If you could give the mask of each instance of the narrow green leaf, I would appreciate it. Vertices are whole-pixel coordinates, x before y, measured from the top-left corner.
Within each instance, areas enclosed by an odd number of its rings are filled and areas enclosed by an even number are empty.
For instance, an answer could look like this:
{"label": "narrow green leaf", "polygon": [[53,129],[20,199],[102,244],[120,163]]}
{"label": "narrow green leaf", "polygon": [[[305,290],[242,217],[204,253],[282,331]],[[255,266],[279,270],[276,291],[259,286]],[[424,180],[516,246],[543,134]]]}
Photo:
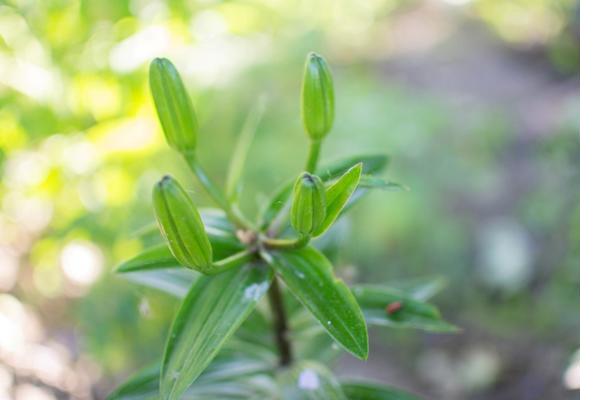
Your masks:
{"label": "narrow green leaf", "polygon": [[287,400],[347,400],[341,387],[333,375],[324,365],[310,361],[301,361],[285,372],[278,378],[282,387],[282,394],[281,398]]}
{"label": "narrow green leaf", "polygon": [[293,190],[293,181],[280,187],[275,193],[269,202],[268,202],[266,207],[262,210],[260,219],[262,223],[261,224],[261,229],[266,229],[269,225],[276,217],[288,203],[288,201]]}
{"label": "narrow green leaf", "polygon": [[332,225],[347,203],[354,192],[357,186],[361,176],[362,164],[357,164],[351,168],[335,182],[326,189],[326,201],[327,209],[325,218],[323,222],[317,230],[313,233],[313,237],[317,237],[324,233]]}
{"label": "narrow green leaf", "polygon": [[360,179],[359,187],[367,189],[376,189],[390,191],[401,191],[399,190],[409,191],[410,189],[406,186],[402,184],[397,183],[381,178],[363,174]]}
{"label": "narrow green leaf", "polygon": [[360,359],[366,359],[368,355],[368,336],[365,321],[360,309],[351,292],[345,284],[334,276],[332,267],[328,259],[317,250],[311,247],[296,250],[262,255],[283,279],[289,289],[296,297],[313,315],[333,338],[345,349]]}
{"label": "narrow green leaf", "polygon": [[[238,351],[232,351],[227,344],[226,347],[210,364],[183,395],[184,399],[212,398],[207,396],[214,395],[214,388],[226,386],[230,382],[245,382],[246,393],[252,393],[246,379],[272,371],[276,361],[272,358],[262,355],[257,357],[255,352],[244,354]],[[134,375],[111,393],[106,400],[152,400],[159,399],[160,363],[156,363]]]}
{"label": "narrow green leaf", "polygon": [[439,277],[426,277],[422,278],[416,278],[403,281],[390,286],[394,287],[406,293],[407,296],[415,300],[426,301],[430,299],[442,290],[446,285],[446,279]]}
{"label": "narrow green leaf", "polygon": [[350,381],[345,381],[341,383],[343,391],[349,400],[419,400],[420,398],[403,390],[384,385],[378,383]]}
{"label": "narrow green leaf", "polygon": [[[325,182],[335,179],[341,176],[351,167],[359,163],[363,163],[362,172],[365,174],[374,174],[379,172],[387,165],[388,157],[384,155],[361,155],[339,160],[329,164],[317,171],[317,175]],[[287,204],[293,188],[294,180],[291,180],[280,187],[273,196],[261,213],[261,228],[265,229],[269,224]]]}
{"label": "narrow green leaf", "polygon": [[350,168],[358,163],[362,163],[362,173],[372,175],[382,171],[388,163],[388,157],[385,155],[361,155],[347,158],[330,163],[323,167],[318,169],[317,174],[325,181],[333,180],[341,176]]}
{"label": "narrow green leaf", "polygon": [[165,243],[144,250],[138,255],[122,263],[116,268],[115,272],[119,273],[136,272],[134,271],[161,269],[166,268],[174,268],[182,266],[172,255],[166,243]]}
{"label": "narrow green leaf", "polygon": [[188,292],[193,283],[198,279],[204,276],[195,271],[179,266],[175,268],[168,268],[149,270],[144,270],[124,273],[123,276],[126,280],[136,284],[156,289],[178,298],[183,298]]}
{"label": "narrow green leaf", "polygon": [[226,194],[230,200],[236,200],[239,193],[239,184],[250,147],[265,109],[265,103],[264,98],[260,98],[255,107],[249,112],[234,150],[231,159],[226,182]]}
{"label": "narrow green leaf", "polygon": [[358,285],[351,288],[364,314],[366,320],[369,325],[373,325],[397,328],[411,328],[434,332],[445,333],[457,332],[458,328],[444,321],[436,307],[430,304],[409,297],[406,292],[398,289],[384,286],[374,285]]}
{"label": "narrow green leaf", "polygon": [[161,372],[161,398],[165,400],[178,399],[203,371],[217,354],[225,342],[243,322],[269,287],[272,276],[271,270],[259,265],[251,264],[204,279],[199,279],[190,290],[173,321],[164,354]]}
{"label": "narrow green leaf", "polygon": [[159,382],[160,364],[156,363],[140,371],[139,373],[135,374],[110,394],[107,398],[107,400],[159,400]]}

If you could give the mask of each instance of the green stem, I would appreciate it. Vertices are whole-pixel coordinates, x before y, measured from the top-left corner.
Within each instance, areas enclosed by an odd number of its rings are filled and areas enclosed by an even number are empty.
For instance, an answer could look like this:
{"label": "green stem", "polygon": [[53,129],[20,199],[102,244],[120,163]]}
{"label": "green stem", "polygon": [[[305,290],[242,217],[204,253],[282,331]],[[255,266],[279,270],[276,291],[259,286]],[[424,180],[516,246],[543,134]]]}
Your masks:
{"label": "green stem", "polygon": [[276,249],[298,249],[304,247],[308,244],[310,240],[310,236],[302,236],[296,239],[278,239],[266,238],[262,239],[262,242],[266,247]]}
{"label": "green stem", "polygon": [[309,154],[306,165],[305,170],[311,174],[315,172],[317,166],[320,153],[321,144],[321,140],[316,140],[311,142],[309,152]]}
{"label": "green stem", "polygon": [[233,268],[238,267],[250,261],[256,257],[255,251],[251,250],[245,250],[213,263],[209,275],[220,273]]}
{"label": "green stem", "polygon": [[225,212],[230,220],[239,228],[244,229],[248,229],[250,225],[241,214],[241,212],[234,210],[221,191],[208,176],[193,154],[185,154],[184,157],[188,165],[191,169],[195,176],[211,197]]}

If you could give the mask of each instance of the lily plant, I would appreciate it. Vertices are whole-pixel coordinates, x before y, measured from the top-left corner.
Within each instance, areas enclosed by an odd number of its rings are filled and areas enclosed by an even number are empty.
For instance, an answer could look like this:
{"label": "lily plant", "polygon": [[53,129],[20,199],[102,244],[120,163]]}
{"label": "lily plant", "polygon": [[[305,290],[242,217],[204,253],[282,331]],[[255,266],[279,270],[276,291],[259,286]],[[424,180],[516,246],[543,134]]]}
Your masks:
{"label": "lily plant", "polygon": [[156,183],[152,198],[157,222],[141,236],[158,238],[159,243],[145,248],[141,254],[119,265],[116,271],[132,281],[159,289],[182,299],[171,325],[160,361],[134,375],[111,394],[109,399],[340,399],[414,399],[418,397],[399,389],[375,383],[338,379],[327,367],[344,351],[363,361],[369,356],[368,326],[381,326],[393,329],[411,328],[437,332],[454,332],[456,328],[442,319],[436,307],[427,302],[443,285],[438,279],[427,279],[390,285],[356,284],[350,286],[335,276],[333,266],[322,250],[327,240],[313,241],[326,236],[336,221],[371,189],[403,189],[401,185],[377,177],[388,160],[384,155],[362,155],[319,166],[321,144],[333,126],[335,110],[333,78],[327,62],[318,54],[310,53],[306,60],[301,90],[301,111],[304,128],[310,144],[304,170],[277,190],[256,218],[248,218],[239,207],[239,184],[248,150],[259,120],[258,113],[251,113],[234,151],[224,190],[208,176],[196,152],[202,134],[190,98],[174,65],[165,58],[154,59],[150,67],[150,86],[156,109],[167,143],[182,156],[200,185],[221,209],[198,208],[175,177],[165,176]]}

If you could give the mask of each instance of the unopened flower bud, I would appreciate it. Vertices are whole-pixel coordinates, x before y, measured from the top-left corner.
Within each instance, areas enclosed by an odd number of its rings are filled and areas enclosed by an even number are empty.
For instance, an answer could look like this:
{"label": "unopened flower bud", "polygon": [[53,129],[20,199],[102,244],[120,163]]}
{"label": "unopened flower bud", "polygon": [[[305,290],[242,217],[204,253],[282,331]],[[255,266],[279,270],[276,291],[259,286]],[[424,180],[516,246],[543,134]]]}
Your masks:
{"label": "unopened flower bud", "polygon": [[328,65],[324,58],[317,54],[311,52],[307,57],[302,85],[301,104],[301,111],[305,129],[312,140],[318,141],[327,135],[331,129],[333,124],[335,109],[334,92],[332,76]]}
{"label": "unopened flower bud", "polygon": [[169,176],[164,176],[155,186],[153,192],[153,203],[160,230],[163,236],[167,240],[168,246],[175,258],[183,265],[192,269],[202,271],[207,270],[212,264],[212,248],[199,214],[191,200],[179,183]]}
{"label": "unopened flower bud", "polygon": [[169,146],[184,154],[192,153],[196,147],[198,124],[191,100],[175,67],[170,61],[164,58],[157,58],[152,61],[150,68],[150,87],[159,119]]}
{"label": "unopened flower bud", "polygon": [[325,188],[321,180],[318,176],[305,173],[298,178],[295,184],[293,194],[293,200],[290,212],[290,219],[292,227],[301,235],[308,235],[317,230],[324,220],[326,213],[326,205]]}

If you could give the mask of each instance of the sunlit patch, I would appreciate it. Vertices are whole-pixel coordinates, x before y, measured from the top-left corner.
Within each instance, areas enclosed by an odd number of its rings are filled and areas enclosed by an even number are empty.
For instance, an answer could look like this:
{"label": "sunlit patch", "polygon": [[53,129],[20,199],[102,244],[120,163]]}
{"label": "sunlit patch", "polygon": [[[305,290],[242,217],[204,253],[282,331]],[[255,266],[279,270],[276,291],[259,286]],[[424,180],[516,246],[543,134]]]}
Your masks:
{"label": "sunlit patch", "polygon": [[310,369],[305,369],[299,374],[298,381],[298,388],[305,390],[315,390],[319,388],[320,382],[318,375],[314,371]]}
{"label": "sunlit patch", "polygon": [[53,394],[46,390],[35,386],[31,384],[21,384],[15,388],[15,400],[55,400],[56,398]]}
{"label": "sunlit patch", "polygon": [[474,0],[440,0],[443,2],[452,5],[459,6],[466,5],[472,2]]}
{"label": "sunlit patch", "polygon": [[14,221],[18,221],[19,227],[24,228],[30,232],[38,232],[45,228],[51,221],[53,214],[53,205],[49,200],[39,197],[27,197],[17,191],[13,191],[5,196],[2,207],[7,216]]}
{"label": "sunlit patch", "polygon": [[113,70],[123,73],[133,71],[152,58],[163,55],[167,51],[170,46],[171,40],[170,34],[167,28],[162,26],[151,26],[140,31],[129,37],[115,46],[110,54],[110,65]]}
{"label": "sunlit patch", "polygon": [[13,188],[34,186],[43,181],[47,174],[49,165],[48,160],[42,155],[33,151],[21,151],[12,153],[6,162],[4,169],[4,182],[9,186]]}
{"label": "sunlit patch", "polygon": [[43,334],[41,326],[39,322],[35,316],[23,306],[19,300],[12,296],[7,294],[2,294],[0,297],[0,356],[3,359],[10,359],[23,352],[28,342],[39,340]]}
{"label": "sunlit patch", "polygon": [[9,394],[13,381],[13,376],[11,372],[5,367],[0,363],[0,399],[6,399],[10,398]]}
{"label": "sunlit patch", "polygon": [[580,389],[580,356],[579,351],[577,351],[563,375],[563,383],[565,387],[569,389],[574,390]]}
{"label": "sunlit patch", "polygon": [[19,261],[17,256],[11,248],[7,247],[0,247],[0,290],[4,291],[8,291],[12,289],[16,283],[17,278],[19,269]]}
{"label": "sunlit patch", "polygon": [[88,286],[97,280],[101,272],[103,265],[103,257],[101,251],[94,245],[88,242],[82,241],[74,241],[65,246],[61,252],[60,261],[62,270],[69,281],[80,286]]}

